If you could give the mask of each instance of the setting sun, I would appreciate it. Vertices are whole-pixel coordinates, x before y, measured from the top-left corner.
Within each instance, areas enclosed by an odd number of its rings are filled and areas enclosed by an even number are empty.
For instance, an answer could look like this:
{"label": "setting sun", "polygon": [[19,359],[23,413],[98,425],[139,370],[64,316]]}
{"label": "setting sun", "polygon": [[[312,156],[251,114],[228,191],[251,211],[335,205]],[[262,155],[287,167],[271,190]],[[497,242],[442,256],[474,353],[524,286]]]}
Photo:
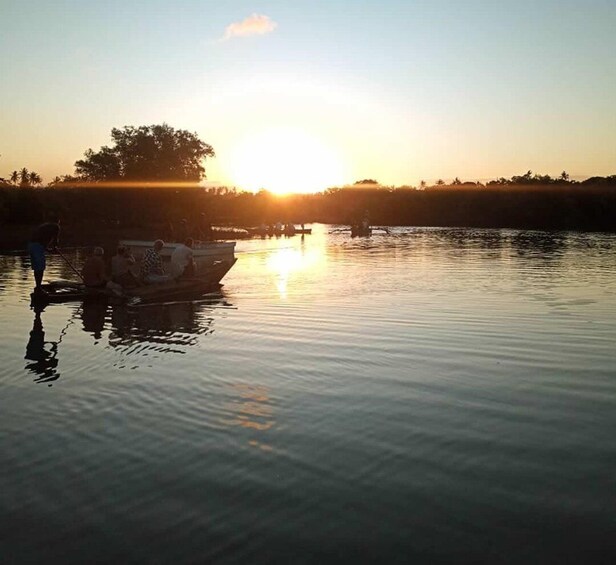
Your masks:
{"label": "setting sun", "polygon": [[234,182],[243,189],[256,190],[263,188],[277,194],[318,192],[329,187],[343,184],[345,180],[343,161],[334,150],[318,139],[298,130],[278,128],[264,131],[248,136],[238,144],[231,157],[231,169]]}

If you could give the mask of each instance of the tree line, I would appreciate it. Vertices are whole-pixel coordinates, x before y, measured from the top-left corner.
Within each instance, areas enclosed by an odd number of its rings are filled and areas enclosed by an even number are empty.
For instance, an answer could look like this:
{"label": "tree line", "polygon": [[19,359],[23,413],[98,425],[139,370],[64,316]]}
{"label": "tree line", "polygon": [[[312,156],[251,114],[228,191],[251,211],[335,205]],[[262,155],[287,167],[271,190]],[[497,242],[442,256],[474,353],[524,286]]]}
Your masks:
{"label": "tree line", "polygon": [[97,150],[87,149],[83,158],[76,161],[74,173],[55,178],[43,188],[41,176],[25,168],[11,173],[8,179],[0,179],[0,224],[29,224],[41,221],[50,214],[60,214],[64,223],[83,224],[85,230],[109,226],[120,231],[136,228],[155,231],[180,220],[194,221],[203,212],[215,223],[248,226],[280,221],[301,223],[316,222],[343,224],[354,223],[368,210],[373,225],[457,226],[603,230],[616,231],[616,175],[590,178],[580,182],[572,179],[564,170],[557,178],[531,172],[485,182],[463,181],[457,177],[448,182],[440,179],[433,183],[421,181],[418,186],[383,186],[374,178],[361,179],[351,186],[331,188],[316,194],[279,197],[263,191],[254,194],[227,187],[203,188],[197,184],[205,177],[205,159],[216,156],[213,147],[201,141],[196,134],[163,125],[115,128],[111,132],[112,143]]}

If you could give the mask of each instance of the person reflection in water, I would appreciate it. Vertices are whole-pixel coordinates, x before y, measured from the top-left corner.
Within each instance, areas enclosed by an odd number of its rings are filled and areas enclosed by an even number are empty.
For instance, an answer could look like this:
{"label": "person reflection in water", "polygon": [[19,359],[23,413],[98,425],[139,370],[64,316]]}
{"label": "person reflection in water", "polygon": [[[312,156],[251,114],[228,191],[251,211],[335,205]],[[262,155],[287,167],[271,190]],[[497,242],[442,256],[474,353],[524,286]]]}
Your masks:
{"label": "person reflection in water", "polygon": [[104,328],[107,311],[107,303],[94,300],[95,301],[89,301],[85,300],[83,304],[82,313],[83,330],[88,333],[91,333],[96,340],[101,339]]}
{"label": "person reflection in water", "polygon": [[[26,369],[38,376],[34,380],[39,383],[47,383],[52,387],[52,382],[58,379],[60,375],[57,371],[58,361],[57,357],[58,349],[58,342],[45,342],[45,334],[42,322],[41,315],[43,308],[34,307],[35,315],[33,326],[27,345],[25,359],[33,362],[26,365]],[[46,344],[50,346],[48,350]]]}

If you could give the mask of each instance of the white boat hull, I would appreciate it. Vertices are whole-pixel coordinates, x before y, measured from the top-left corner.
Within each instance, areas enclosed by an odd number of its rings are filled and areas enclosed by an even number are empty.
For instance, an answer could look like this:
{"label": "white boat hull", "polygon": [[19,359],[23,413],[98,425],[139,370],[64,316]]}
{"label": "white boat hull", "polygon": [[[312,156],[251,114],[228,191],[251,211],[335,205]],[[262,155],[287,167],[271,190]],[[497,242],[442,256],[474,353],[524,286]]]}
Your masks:
{"label": "white boat hull", "polygon": [[[196,270],[195,276],[198,278],[208,277],[212,267],[227,263],[230,269],[236,260],[234,254],[235,242],[205,242],[203,243],[196,243],[193,248],[193,258],[195,262]],[[130,253],[134,256],[136,263],[134,269],[135,274],[138,274],[140,266],[141,260],[146,250],[153,247],[155,241],[131,240],[122,240],[118,243],[128,248]],[[160,253],[165,264],[165,271],[170,272],[169,265],[172,252],[180,244],[176,242],[169,242],[164,244],[163,248]]]}

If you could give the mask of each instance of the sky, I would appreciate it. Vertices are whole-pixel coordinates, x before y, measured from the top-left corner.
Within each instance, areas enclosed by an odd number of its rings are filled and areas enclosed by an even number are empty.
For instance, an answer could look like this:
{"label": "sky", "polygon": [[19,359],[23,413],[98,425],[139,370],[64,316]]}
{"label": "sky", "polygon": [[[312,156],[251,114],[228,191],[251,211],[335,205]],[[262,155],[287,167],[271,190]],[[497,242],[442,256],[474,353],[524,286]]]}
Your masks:
{"label": "sky", "polygon": [[207,181],[231,186],[309,191],[372,177],[384,185],[404,185],[457,176],[465,180],[481,180],[533,171],[557,176],[564,169],[574,176],[616,174],[616,0],[309,0],[221,1],[191,0],[0,0],[0,178],[24,166],[47,179],[74,172],[74,163],[87,149],[109,144],[112,127],[161,123],[189,130],[214,147],[217,157],[206,162]]}

